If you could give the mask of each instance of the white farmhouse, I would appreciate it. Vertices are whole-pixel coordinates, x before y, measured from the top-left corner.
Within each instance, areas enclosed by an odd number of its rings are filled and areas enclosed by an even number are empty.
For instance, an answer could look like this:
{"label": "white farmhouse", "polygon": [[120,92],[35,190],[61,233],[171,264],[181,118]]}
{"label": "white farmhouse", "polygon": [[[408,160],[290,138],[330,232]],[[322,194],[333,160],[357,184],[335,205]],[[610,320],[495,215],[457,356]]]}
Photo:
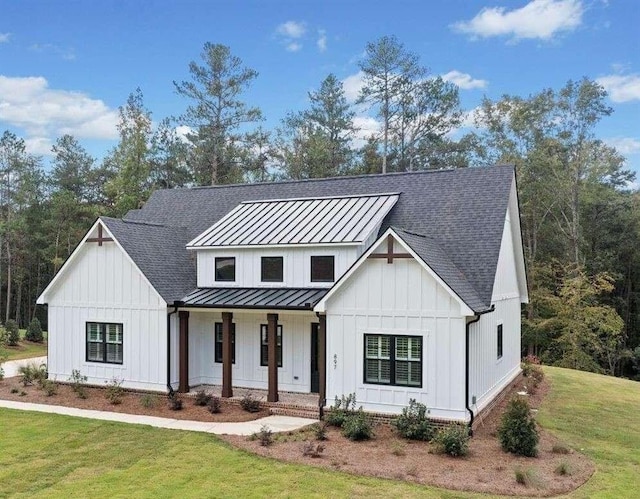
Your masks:
{"label": "white farmhouse", "polygon": [[50,376],[65,381],[75,368],[98,386],[115,377],[132,389],[187,392],[201,385],[220,385],[223,397],[230,397],[238,387],[266,390],[268,402],[277,403],[281,392],[316,393],[321,406],[344,394],[356,393],[357,404],[374,413],[396,414],[414,398],[428,406],[432,418],[470,423],[520,372],[521,304],[528,300],[514,168],[508,166],[156,191],[142,209],[129,212],[123,219],[99,218],[37,301],[48,306],[49,342],[48,364]]}

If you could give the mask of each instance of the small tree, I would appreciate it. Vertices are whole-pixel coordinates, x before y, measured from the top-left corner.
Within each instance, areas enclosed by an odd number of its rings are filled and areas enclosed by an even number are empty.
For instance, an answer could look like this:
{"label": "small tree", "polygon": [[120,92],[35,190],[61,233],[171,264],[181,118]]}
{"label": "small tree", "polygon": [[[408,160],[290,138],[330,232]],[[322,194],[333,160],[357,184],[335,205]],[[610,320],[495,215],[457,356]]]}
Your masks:
{"label": "small tree", "polygon": [[38,318],[34,318],[30,323],[27,329],[25,338],[29,341],[33,342],[42,343],[44,339],[43,334],[42,328],[40,322]]}
{"label": "small tree", "polygon": [[12,320],[8,320],[5,326],[7,333],[7,344],[10,346],[18,346],[20,339],[19,327],[16,321]]}
{"label": "small tree", "polygon": [[503,416],[498,432],[501,445],[504,451],[519,455],[530,457],[535,457],[537,454],[537,446],[539,437],[535,421],[532,416],[528,402],[522,397],[516,397],[511,399]]}

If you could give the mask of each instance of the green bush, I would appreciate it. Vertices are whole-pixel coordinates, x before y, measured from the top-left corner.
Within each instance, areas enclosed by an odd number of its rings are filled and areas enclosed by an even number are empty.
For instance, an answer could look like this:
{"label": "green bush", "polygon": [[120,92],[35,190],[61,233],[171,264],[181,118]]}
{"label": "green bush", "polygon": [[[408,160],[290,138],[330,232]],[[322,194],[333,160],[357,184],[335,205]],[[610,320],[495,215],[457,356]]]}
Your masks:
{"label": "green bush", "polygon": [[140,397],[140,404],[145,408],[154,408],[157,404],[157,397],[154,395],[148,393],[144,394]]}
{"label": "green bush", "polygon": [[212,396],[208,402],[207,403],[207,407],[210,413],[215,414],[220,413],[221,411],[221,402],[220,398],[216,396]]}
{"label": "green bush", "polygon": [[345,437],[353,441],[370,440],[373,436],[373,426],[370,417],[360,408],[359,410],[347,415],[342,425],[342,432]]}
{"label": "green bush", "polygon": [[355,413],[356,399],[355,393],[352,393],[347,396],[342,395],[340,399],[336,396],[334,404],[330,409],[330,410],[325,416],[325,421],[329,426],[342,427],[347,417]]}
{"label": "green bush", "polygon": [[273,443],[273,436],[272,432],[267,425],[262,425],[261,430],[255,435],[260,442],[261,446],[268,447]]}
{"label": "green bush", "polygon": [[439,451],[454,457],[466,456],[468,452],[469,440],[469,433],[467,428],[461,425],[451,425],[437,432],[434,441]]}
{"label": "green bush", "polygon": [[183,408],[183,403],[182,399],[178,393],[174,391],[171,391],[168,395],[169,409],[172,410],[176,411],[184,409]]}
{"label": "green bush", "polygon": [[246,411],[251,413],[255,413],[260,411],[260,401],[254,397],[250,392],[246,392],[240,402],[241,407]]}
{"label": "green bush", "polygon": [[34,318],[30,323],[28,327],[26,332],[25,339],[32,342],[42,343],[44,340],[42,328],[40,322],[38,318]]}
{"label": "green bush", "polygon": [[408,407],[403,408],[401,416],[396,419],[392,423],[400,435],[406,439],[428,441],[432,439],[434,435],[434,429],[427,417],[427,409],[425,405],[416,401],[415,399],[410,399],[410,403]]}
{"label": "green bush", "polygon": [[207,394],[205,390],[200,390],[196,392],[196,396],[195,397],[194,402],[196,406],[203,406],[201,407],[207,406],[207,405],[212,398],[212,395],[208,394]]}
{"label": "green bush", "polygon": [[37,383],[41,385],[43,381],[47,379],[47,369],[45,364],[38,365],[31,363],[19,367],[18,372],[22,377],[22,382],[24,386],[33,385],[31,384]]}
{"label": "green bush", "polygon": [[57,392],[57,385],[54,381],[45,379],[40,383],[40,387],[48,397],[54,396]]}
{"label": "green bush", "polygon": [[72,389],[76,394],[78,398],[85,399],[87,398],[86,386],[85,386],[88,379],[86,375],[82,375],[79,370],[74,369],[71,376],[68,381],[70,382]]}
{"label": "green bush", "polygon": [[105,391],[105,395],[108,401],[113,405],[117,405],[121,404],[125,391],[122,387],[123,379],[119,379],[114,377],[114,378],[107,382],[106,383],[107,386]]}
{"label": "green bush", "polygon": [[327,440],[327,426],[328,426],[326,422],[322,422],[312,425],[312,429],[315,436],[316,440],[321,441]]}
{"label": "green bush", "polygon": [[535,421],[531,413],[528,402],[522,397],[515,397],[509,401],[505,412],[502,417],[501,423],[498,430],[498,435],[503,450],[515,454],[534,458],[537,454],[537,446],[539,437]]}
{"label": "green bush", "polygon": [[10,346],[18,346],[20,339],[19,327],[16,321],[12,320],[8,320],[6,323],[5,328],[7,332],[7,344]]}

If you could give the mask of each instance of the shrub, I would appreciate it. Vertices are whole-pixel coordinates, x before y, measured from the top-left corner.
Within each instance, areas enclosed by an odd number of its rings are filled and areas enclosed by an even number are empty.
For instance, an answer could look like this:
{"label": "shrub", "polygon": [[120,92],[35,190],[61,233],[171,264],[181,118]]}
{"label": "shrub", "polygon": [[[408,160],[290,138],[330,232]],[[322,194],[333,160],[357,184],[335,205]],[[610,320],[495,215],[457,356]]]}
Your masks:
{"label": "shrub", "polygon": [[308,457],[316,458],[320,458],[325,448],[323,444],[317,444],[313,442],[309,441],[303,444],[302,451],[303,456]]}
{"label": "shrub", "polygon": [[467,428],[461,425],[451,425],[437,432],[434,441],[439,451],[454,457],[466,456],[468,452],[469,440],[469,433]]}
{"label": "shrub", "polygon": [[527,401],[521,397],[515,397],[509,401],[505,412],[502,417],[501,423],[498,430],[498,434],[501,444],[503,450],[514,454],[532,457],[537,456],[537,446],[539,439],[539,435]]}
{"label": "shrub", "polygon": [[571,452],[569,447],[564,444],[561,443],[557,443],[553,445],[552,449],[552,453],[557,454],[568,454]]}
{"label": "shrub", "polygon": [[21,390],[19,394],[22,398],[22,396],[26,396],[27,394],[28,393],[23,390]]}
{"label": "shrub", "polygon": [[124,390],[122,387],[123,379],[119,379],[114,377],[110,381],[106,382],[107,387],[105,393],[106,398],[113,405],[117,405],[121,403],[124,395]]}
{"label": "shrub", "polygon": [[194,402],[196,406],[207,406],[207,405],[212,398],[212,395],[206,393],[205,390],[200,390],[196,392],[196,394]]}
{"label": "shrub", "polygon": [[327,440],[327,423],[324,422],[320,422],[313,425],[312,424],[312,429],[315,436],[316,440],[320,441],[324,441]]}
{"label": "shrub", "polygon": [[1,382],[4,378],[4,370],[0,361],[0,380]]}
{"label": "shrub", "polygon": [[328,425],[338,427],[342,427],[347,417],[355,413],[356,399],[355,393],[352,393],[347,396],[342,395],[340,400],[336,395],[334,404],[326,415],[325,420]]}
{"label": "shrub", "polygon": [[260,431],[253,435],[260,441],[261,446],[268,447],[273,443],[273,436],[272,432],[267,425],[262,425]]}
{"label": "shrub", "polygon": [[221,411],[221,402],[220,398],[216,396],[212,396],[208,402],[207,407],[210,413],[215,414],[220,413]]}
{"label": "shrub", "polygon": [[540,481],[536,472],[532,468],[528,468],[524,470],[520,468],[516,468],[514,472],[516,482],[525,486],[526,487],[534,486],[539,487]]}
{"label": "shrub", "polygon": [[7,344],[10,346],[18,346],[20,339],[19,326],[15,320],[8,320],[6,323],[5,328],[7,332]]}
{"label": "shrub", "polygon": [[20,390],[18,388],[14,387],[12,387],[10,391],[11,394],[16,394],[20,392]]}
{"label": "shrub", "polygon": [[44,380],[40,385],[41,388],[48,397],[52,396],[56,394],[57,392],[57,385],[54,381],[48,380]]}
{"label": "shrub", "polygon": [[71,383],[72,390],[74,391],[79,398],[83,399],[87,398],[86,386],[85,386],[88,379],[86,375],[82,375],[79,370],[74,369],[71,376],[68,381]]}
{"label": "shrub", "polygon": [[555,469],[555,473],[562,476],[571,475],[571,468],[569,464],[565,461],[561,461]]}
{"label": "shrub", "polygon": [[173,391],[169,391],[171,392],[168,394],[168,398],[169,406],[170,410],[178,411],[183,409],[183,402],[180,396],[177,392]]}
{"label": "shrub", "polygon": [[434,434],[434,430],[432,425],[427,418],[427,409],[425,405],[416,401],[415,399],[410,399],[408,407],[403,408],[401,416],[394,420],[392,424],[402,437],[412,440],[418,440],[427,441],[432,439]]}
{"label": "shrub", "polygon": [[347,416],[342,425],[342,432],[345,437],[353,441],[370,440],[373,436],[373,426],[371,420],[368,415],[367,416],[361,408],[359,410]]}
{"label": "shrub", "polygon": [[143,394],[140,398],[140,404],[145,408],[152,408],[156,406],[157,402],[157,397],[151,394],[146,393],[148,394]]}
{"label": "shrub", "polygon": [[251,413],[255,413],[260,411],[260,401],[254,397],[250,392],[246,392],[240,402],[241,407],[246,411]]}
{"label": "shrub", "polygon": [[42,343],[44,339],[43,334],[42,328],[40,322],[38,318],[34,318],[30,323],[28,327],[26,332],[25,339],[32,342]]}
{"label": "shrub", "polygon": [[40,386],[43,381],[47,379],[47,369],[45,363],[38,366],[32,363],[26,365],[20,366],[18,370],[22,377],[22,382],[24,386],[32,385],[36,381]]}

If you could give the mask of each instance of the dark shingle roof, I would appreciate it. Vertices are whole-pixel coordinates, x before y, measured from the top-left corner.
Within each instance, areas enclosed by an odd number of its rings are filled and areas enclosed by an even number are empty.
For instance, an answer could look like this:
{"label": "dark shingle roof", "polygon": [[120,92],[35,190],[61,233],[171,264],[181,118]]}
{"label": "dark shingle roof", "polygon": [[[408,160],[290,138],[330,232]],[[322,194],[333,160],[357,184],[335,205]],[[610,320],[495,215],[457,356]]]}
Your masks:
{"label": "dark shingle roof", "polygon": [[196,270],[195,265],[185,247],[187,239],[187,231],[183,228],[162,226],[155,224],[127,221],[106,217],[100,217],[102,221],[162,297],[168,304],[180,299],[196,286]]}
{"label": "dark shingle roof", "polygon": [[[149,248],[131,255],[148,277],[152,266],[157,280],[149,279],[155,286],[165,288],[180,287],[178,282],[165,287],[165,280],[178,280],[178,276],[167,271],[165,258],[169,258],[188,242],[211,226],[243,201],[270,199],[353,195],[386,192],[401,192],[400,198],[384,220],[381,232],[392,226],[436,240],[439,252],[433,244],[428,248],[423,248],[425,255],[448,256],[450,263],[442,263],[441,276],[475,312],[487,309],[490,303],[507,206],[514,173],[512,166],[498,166],[489,168],[475,168],[380,175],[371,175],[273,183],[248,184],[156,191],[142,209],[129,212],[124,219],[128,221],[144,221],[170,227],[181,227],[174,234],[176,239],[171,241],[172,251],[160,247],[159,254]],[[466,283],[449,282],[457,272],[465,277]],[[144,235],[137,236],[134,230],[130,237],[140,238],[137,246],[144,248]],[[192,263],[184,256],[191,266],[190,282],[194,284],[195,274]],[[179,299],[196,286],[193,285],[173,299]],[[471,287],[477,298],[463,290]],[[184,266],[182,275],[187,278]]]}

